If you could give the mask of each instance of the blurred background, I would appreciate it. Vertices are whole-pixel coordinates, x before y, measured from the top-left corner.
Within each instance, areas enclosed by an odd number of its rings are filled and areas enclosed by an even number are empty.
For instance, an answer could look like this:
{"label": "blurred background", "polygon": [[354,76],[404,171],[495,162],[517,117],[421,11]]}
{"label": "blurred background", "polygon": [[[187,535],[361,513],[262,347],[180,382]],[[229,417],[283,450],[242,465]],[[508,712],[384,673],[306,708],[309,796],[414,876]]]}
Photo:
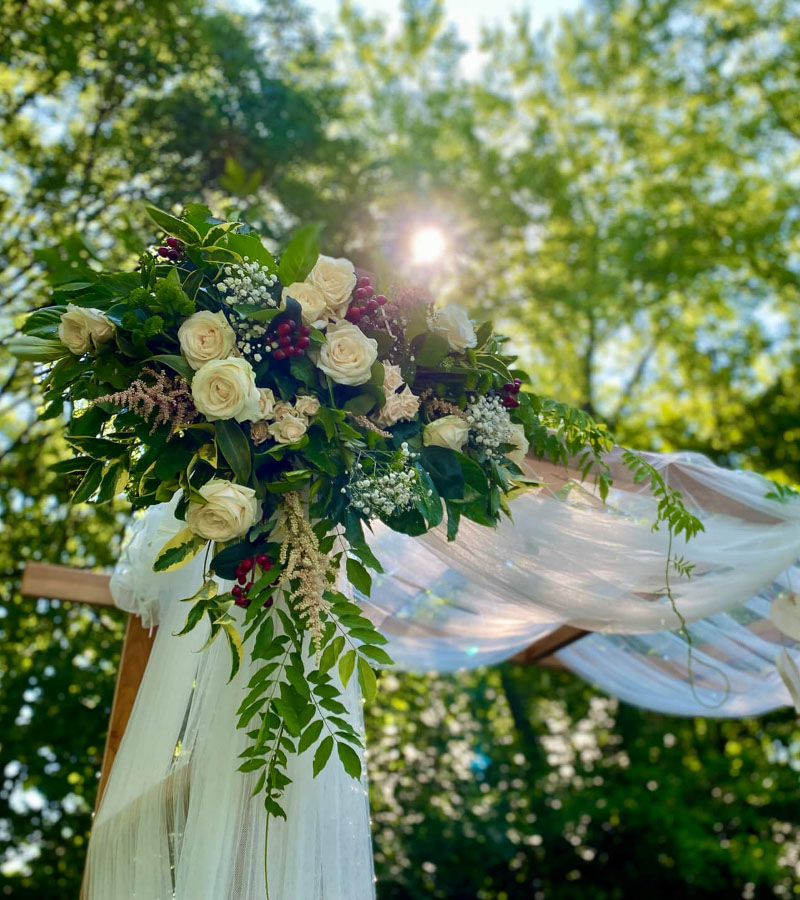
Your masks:
{"label": "blurred background", "polygon": [[[800,479],[800,3],[793,0],[496,0],[315,0],[0,0],[0,337],[14,333],[24,311],[47,302],[48,281],[65,280],[75,259],[91,255],[99,265],[127,266],[153,237],[141,201],[165,206],[204,200],[221,214],[243,217],[277,243],[302,219],[326,221],[325,249],[372,269],[425,279],[510,333],[537,386],[606,419],[622,441],[641,449],[689,448],[795,485]],[[564,672],[508,666],[452,677],[387,675],[367,721],[379,900],[559,900],[573,898],[788,898],[800,894],[800,728],[789,709],[759,720],[671,719],[624,706]],[[21,599],[17,580],[27,559],[97,568],[113,565],[125,519],[125,506],[67,508],[68,489],[46,466],[67,454],[55,421],[33,424],[37,398],[29,367],[0,359],[0,763],[0,896],[31,900],[77,897],[124,618],[90,608]]]}

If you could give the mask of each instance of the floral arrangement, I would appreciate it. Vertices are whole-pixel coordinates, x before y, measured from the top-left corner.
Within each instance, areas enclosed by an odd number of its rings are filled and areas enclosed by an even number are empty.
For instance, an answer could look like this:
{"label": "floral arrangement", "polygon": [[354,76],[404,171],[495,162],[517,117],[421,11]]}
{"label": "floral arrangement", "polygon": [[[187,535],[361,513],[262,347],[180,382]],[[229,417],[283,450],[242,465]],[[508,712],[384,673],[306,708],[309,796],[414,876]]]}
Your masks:
{"label": "floral arrangement", "polygon": [[[462,518],[490,527],[509,512],[509,499],[535,485],[521,471],[527,451],[558,461],[579,458],[585,475],[592,471],[604,492],[609,482],[600,454],[610,447],[610,435],[582,412],[535,394],[489,322],[476,327],[460,305],[437,308],[425,290],[379,285],[347,260],[319,254],[319,226],[301,227],[276,259],[246,225],[215,218],[205,206],[189,205],[180,219],[150,206],[149,215],[164,233],[163,244],[145,250],[135,271],[107,274],[88,268],[54,287],[52,304],[31,313],[13,349],[19,357],[42,363],[43,418],[63,417],[74,456],[54,468],[75,481],[74,502],[107,503],[124,490],[132,506],[142,508],[178,497],[175,515],[186,525],[158,554],[154,569],[166,572],[205,552],[205,581],[189,602],[184,634],[207,618],[211,642],[222,634],[230,645],[233,677],[246,653],[254,664],[237,723],[251,738],[239,768],[259,773],[254,793],[262,795],[268,815],[281,816],[288,754],[311,752],[315,776],[335,753],[349,775],[360,776],[359,736],[343,715],[342,691],[355,676],[367,701],[377,693],[374,666],[390,665],[384,638],[363,613],[356,598],[371,593],[371,571],[382,571],[364,534],[374,519],[410,536],[441,526],[455,540]],[[340,571],[356,591],[344,592]]]}

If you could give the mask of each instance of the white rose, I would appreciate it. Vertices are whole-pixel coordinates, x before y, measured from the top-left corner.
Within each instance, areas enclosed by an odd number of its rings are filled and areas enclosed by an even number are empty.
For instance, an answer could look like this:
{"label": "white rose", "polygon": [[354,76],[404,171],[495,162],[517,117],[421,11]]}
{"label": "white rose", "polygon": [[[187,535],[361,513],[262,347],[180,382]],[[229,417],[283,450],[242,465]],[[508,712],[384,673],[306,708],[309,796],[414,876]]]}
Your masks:
{"label": "white rose", "polygon": [[282,290],[282,297],[285,302],[288,297],[295,299],[301,307],[302,322],[307,325],[312,325],[322,329],[327,325],[328,308],[325,297],[320,289],[313,284],[306,282],[296,282]]}
{"label": "white rose", "polygon": [[66,312],[62,314],[58,330],[58,336],[61,342],[75,355],[81,355],[86,352],[96,352],[100,344],[113,339],[115,332],[115,326],[102,311],[92,308],[79,307],[73,304],[68,304]]}
{"label": "white rose", "polygon": [[275,400],[273,391],[268,388],[258,388],[259,400],[259,408],[260,420],[268,420],[274,418]]}
{"label": "white rose", "polygon": [[[418,412],[420,403],[419,399],[410,389],[408,385],[404,385],[400,367],[392,364],[386,364],[384,368],[384,380],[385,404],[373,418],[376,424],[382,427],[391,426],[400,421],[413,419]],[[402,390],[398,389],[403,385]]]}
{"label": "white rose", "polygon": [[434,313],[431,329],[446,339],[451,349],[461,352],[468,348],[476,347],[477,337],[473,326],[464,308],[456,304],[452,304]]}
{"label": "white rose", "polygon": [[771,603],[769,616],[774,626],[785,635],[796,641],[800,640],[800,596],[794,593],[785,592],[778,595]]}
{"label": "white rose", "polygon": [[525,456],[529,448],[529,443],[525,435],[524,427],[520,424],[516,423],[510,423],[510,429],[511,433],[508,442],[514,445],[516,449],[506,453],[507,458],[521,468],[523,467]]}
{"label": "white rose", "polygon": [[236,335],[223,313],[204,310],[189,316],[180,326],[178,334],[182,353],[191,367],[196,370],[209,361],[224,359],[235,353]]}
{"label": "white rose", "polygon": [[449,415],[438,419],[426,425],[423,431],[423,445],[428,446],[439,446],[460,451],[468,437],[469,428],[464,419],[455,415]]}
{"label": "white rose", "polygon": [[199,493],[207,502],[203,504],[190,501],[186,514],[186,522],[193,532],[202,538],[215,541],[226,541],[243,536],[260,519],[261,513],[260,505],[253,489],[220,479],[214,479],[199,488]]}
{"label": "white rose", "polygon": [[775,663],[778,671],[789,693],[797,713],[800,714],[800,671],[797,665],[786,649],[782,648],[777,655]]}
{"label": "white rose", "polygon": [[260,416],[260,397],[255,382],[255,375],[249,363],[242,358],[229,358],[222,360],[212,360],[201,367],[194,376],[191,387],[192,395],[198,411],[205,416],[208,421],[223,419],[235,419],[239,421],[257,421]]}
{"label": "white rose", "polygon": [[357,280],[353,265],[350,261],[344,258],[336,258],[320,255],[315,265],[307,277],[306,281],[318,288],[324,299],[329,314],[338,317],[343,316],[350,301],[351,295],[356,285]]}
{"label": "white rose", "polygon": [[347,322],[340,322],[328,328],[326,341],[321,348],[318,367],[337,383],[352,386],[363,384],[369,381],[372,366],[377,359],[378,347],[376,340],[368,337],[356,326]]}
{"label": "white rose", "polygon": [[320,408],[320,403],[317,398],[309,395],[305,395],[296,398],[295,405],[295,409],[298,414],[309,419],[316,415]]}
{"label": "white rose", "polygon": [[293,414],[288,414],[269,425],[269,431],[273,438],[279,443],[294,443],[299,440],[307,431],[307,426],[305,420]]}

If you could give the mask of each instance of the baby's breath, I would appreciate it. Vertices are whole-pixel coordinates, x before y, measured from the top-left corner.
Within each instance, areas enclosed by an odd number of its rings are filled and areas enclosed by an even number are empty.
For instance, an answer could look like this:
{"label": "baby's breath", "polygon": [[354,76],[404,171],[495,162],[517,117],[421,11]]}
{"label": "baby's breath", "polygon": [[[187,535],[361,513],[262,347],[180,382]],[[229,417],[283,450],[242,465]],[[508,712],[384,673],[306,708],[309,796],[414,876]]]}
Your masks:
{"label": "baby's breath", "polygon": [[226,265],[223,269],[224,277],[217,283],[220,293],[228,295],[224,299],[231,304],[245,304],[268,308],[278,308],[280,300],[273,295],[271,289],[277,282],[277,276],[256,262],[244,257],[243,264]]}
{"label": "baby's breath", "polygon": [[421,487],[417,471],[408,464],[413,454],[404,442],[400,451],[391,454],[388,463],[373,456],[366,456],[358,459],[355,464],[347,488],[341,489],[349,495],[351,505],[367,516],[391,517],[413,507],[420,495]]}
{"label": "baby's breath", "polygon": [[503,444],[512,443],[512,431],[509,413],[503,406],[499,397],[495,396],[481,396],[468,405],[466,412],[466,420],[470,429],[470,439],[476,447],[485,451],[488,457],[501,456],[497,449]]}

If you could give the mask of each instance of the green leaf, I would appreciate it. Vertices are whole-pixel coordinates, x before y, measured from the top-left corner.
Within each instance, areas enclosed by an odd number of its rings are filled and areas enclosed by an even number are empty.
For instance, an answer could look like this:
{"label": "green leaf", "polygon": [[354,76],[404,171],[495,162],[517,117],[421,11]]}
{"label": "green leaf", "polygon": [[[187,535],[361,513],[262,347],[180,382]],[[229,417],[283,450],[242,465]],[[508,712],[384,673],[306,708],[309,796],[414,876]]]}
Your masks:
{"label": "green leaf", "polygon": [[271,253],[264,247],[260,239],[254,234],[229,233],[226,240],[227,247],[243,258],[247,257],[250,261],[255,261],[272,273],[276,272],[277,268],[275,260]]}
{"label": "green leaf", "polygon": [[176,237],[185,243],[191,245],[200,243],[201,239],[200,235],[194,227],[187,222],[177,218],[168,213],[153,206],[145,206],[145,208],[149,216],[160,228],[168,234]]}
{"label": "green leaf", "polygon": [[237,482],[242,485],[246,485],[249,481],[252,463],[250,443],[239,424],[234,420],[220,420],[214,423],[218,448],[232,469]]}
{"label": "green leaf", "polygon": [[344,688],[346,687],[354,670],[356,659],[356,650],[350,650],[340,658],[338,667],[340,679]]}
{"label": "green leaf", "polygon": [[449,352],[449,345],[446,339],[437,334],[428,333],[417,341],[414,350],[414,354],[417,365],[431,368],[439,365],[439,364]]}
{"label": "green leaf", "polygon": [[71,502],[75,504],[86,502],[95,492],[99,486],[102,478],[104,464],[100,461],[96,461],[88,470],[72,497]]}
{"label": "green leaf", "polygon": [[323,651],[318,667],[320,672],[324,673],[331,669],[340,656],[344,648],[345,640],[343,636],[337,636]]}
{"label": "green leaf", "polygon": [[316,751],[313,762],[313,775],[315,777],[323,770],[329,759],[333,748],[333,739],[329,734],[320,743]]}
{"label": "green leaf", "polygon": [[200,552],[208,544],[207,540],[195,535],[188,527],[183,529],[176,535],[164,544],[159,552],[153,565],[154,572],[167,572],[176,569],[185,564]]}
{"label": "green leaf", "polygon": [[59,340],[42,338],[31,335],[20,335],[11,338],[5,342],[5,346],[11,354],[20,360],[48,362],[54,361],[70,355],[70,351]]}
{"label": "green leaf", "polygon": [[347,578],[354,587],[366,596],[370,595],[372,584],[372,579],[366,568],[356,559],[352,557],[347,559],[346,568]]}
{"label": "green leaf", "polygon": [[278,276],[283,285],[287,287],[296,282],[303,281],[314,266],[319,256],[319,239],[323,227],[321,223],[312,223],[299,229],[293,236],[281,255],[278,270]]}
{"label": "green leaf", "polygon": [[162,355],[154,355],[143,362],[158,362],[170,368],[177,373],[190,382],[194,375],[194,371],[185,358],[179,355],[166,354]]}
{"label": "green leaf", "polygon": [[358,672],[359,682],[364,698],[367,702],[371,702],[377,694],[377,680],[374,672],[369,664],[363,657],[359,657],[358,662]]}
{"label": "green leaf", "polygon": [[361,653],[365,656],[368,656],[376,662],[383,665],[393,665],[393,659],[382,648],[369,645],[365,645],[359,648]]}
{"label": "green leaf", "polygon": [[454,451],[444,447],[431,446],[422,448],[421,455],[421,461],[431,477],[442,499],[462,499],[464,494],[465,481],[462,467],[459,462],[459,455]]}
{"label": "green leaf", "polygon": [[302,753],[315,743],[318,739],[323,729],[323,721],[320,719],[314,721],[306,728],[301,737],[298,744],[298,753]]}
{"label": "green leaf", "polygon": [[337,743],[337,752],[344,768],[347,773],[355,779],[360,779],[362,768],[360,759],[357,753],[348,744],[342,743]]}

